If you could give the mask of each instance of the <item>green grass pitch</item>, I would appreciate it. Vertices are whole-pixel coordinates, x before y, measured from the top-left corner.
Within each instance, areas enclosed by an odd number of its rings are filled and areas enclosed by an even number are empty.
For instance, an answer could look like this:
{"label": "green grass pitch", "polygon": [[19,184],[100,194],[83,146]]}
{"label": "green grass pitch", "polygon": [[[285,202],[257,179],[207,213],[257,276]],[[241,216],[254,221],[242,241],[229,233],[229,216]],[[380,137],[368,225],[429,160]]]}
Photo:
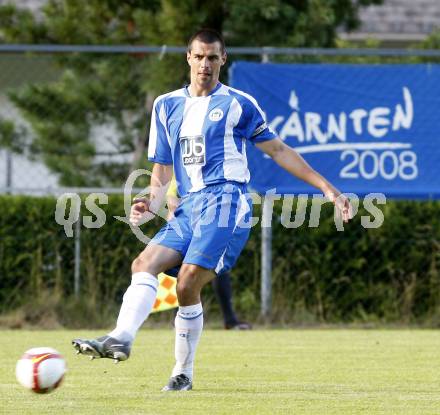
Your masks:
{"label": "green grass pitch", "polygon": [[[145,329],[140,332],[129,360],[116,365],[106,359],[91,361],[83,356],[76,356],[70,345],[70,339],[76,336],[95,336],[103,333],[78,331],[0,331],[0,414],[175,414],[296,414],[369,414],[440,414],[440,332],[432,330],[258,330],[247,332],[208,330],[204,332],[198,351],[193,392],[161,393],[160,389],[167,382],[173,363],[173,331],[169,329]],[[49,395],[36,395],[22,388],[15,380],[15,362],[26,349],[38,346],[54,347],[66,357],[68,370],[63,386]]]}

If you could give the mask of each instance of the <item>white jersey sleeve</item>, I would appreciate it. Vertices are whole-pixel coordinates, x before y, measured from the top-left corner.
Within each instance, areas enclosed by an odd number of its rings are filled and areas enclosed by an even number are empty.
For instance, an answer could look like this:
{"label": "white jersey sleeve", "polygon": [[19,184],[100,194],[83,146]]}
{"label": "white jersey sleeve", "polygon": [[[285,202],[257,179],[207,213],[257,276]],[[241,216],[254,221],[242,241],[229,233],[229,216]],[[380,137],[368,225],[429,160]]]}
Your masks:
{"label": "white jersey sleeve", "polygon": [[173,163],[169,134],[167,130],[166,115],[165,101],[161,95],[154,102],[151,120],[148,150],[148,160],[157,163],[169,165]]}

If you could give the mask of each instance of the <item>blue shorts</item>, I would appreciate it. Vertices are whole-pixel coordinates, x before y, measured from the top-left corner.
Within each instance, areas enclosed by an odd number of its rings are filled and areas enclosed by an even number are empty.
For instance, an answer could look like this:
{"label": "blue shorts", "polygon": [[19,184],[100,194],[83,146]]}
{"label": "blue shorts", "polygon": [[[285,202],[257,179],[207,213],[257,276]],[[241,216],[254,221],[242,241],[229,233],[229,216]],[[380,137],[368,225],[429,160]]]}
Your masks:
{"label": "blue shorts", "polygon": [[190,193],[182,199],[174,214],[174,218],[161,228],[150,243],[163,245],[181,253],[184,264],[195,264],[208,269],[212,269],[216,274],[220,274],[231,269],[238,258],[248,239],[251,227],[252,203],[250,196],[246,194],[246,185],[233,182],[229,182],[216,185],[212,185],[194,193]]}

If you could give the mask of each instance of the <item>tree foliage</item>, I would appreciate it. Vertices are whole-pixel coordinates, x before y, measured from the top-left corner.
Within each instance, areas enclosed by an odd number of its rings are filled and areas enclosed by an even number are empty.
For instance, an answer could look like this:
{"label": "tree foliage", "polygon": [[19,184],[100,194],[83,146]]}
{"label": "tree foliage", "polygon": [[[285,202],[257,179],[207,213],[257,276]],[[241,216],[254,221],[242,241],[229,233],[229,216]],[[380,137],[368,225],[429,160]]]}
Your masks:
{"label": "tree foliage", "polygon": [[[83,186],[119,185],[131,169],[142,163],[149,117],[154,97],[171,89],[178,88],[188,80],[185,56],[166,54],[162,56],[133,54],[127,55],[70,54],[53,57],[62,75],[55,82],[41,84],[29,84],[9,95],[31,124],[35,137],[32,144],[32,154],[39,156],[52,171],[58,173],[62,185]],[[196,0],[130,0],[122,2],[117,0],[49,0],[41,10],[41,15],[34,16],[30,11],[9,5],[0,7],[0,42],[11,43],[105,45],[184,45],[195,29],[202,27],[211,27],[223,33],[229,46],[312,46],[329,47],[335,45],[337,27],[344,26],[349,29],[356,27],[359,7],[383,1],[381,0],[262,0],[207,2]]]}

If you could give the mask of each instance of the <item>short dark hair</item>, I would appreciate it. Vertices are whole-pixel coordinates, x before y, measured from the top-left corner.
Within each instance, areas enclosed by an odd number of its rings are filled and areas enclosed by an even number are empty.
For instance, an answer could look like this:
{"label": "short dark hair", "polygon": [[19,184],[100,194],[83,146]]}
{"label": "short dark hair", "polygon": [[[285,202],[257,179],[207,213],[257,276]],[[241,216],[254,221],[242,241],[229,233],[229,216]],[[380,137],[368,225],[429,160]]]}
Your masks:
{"label": "short dark hair", "polygon": [[221,51],[224,55],[225,51],[225,43],[223,38],[220,33],[213,29],[207,28],[203,28],[194,33],[191,37],[188,42],[188,47],[187,49],[189,53],[191,50],[192,44],[194,40],[198,40],[202,42],[210,44],[212,43],[219,42],[221,47]]}

